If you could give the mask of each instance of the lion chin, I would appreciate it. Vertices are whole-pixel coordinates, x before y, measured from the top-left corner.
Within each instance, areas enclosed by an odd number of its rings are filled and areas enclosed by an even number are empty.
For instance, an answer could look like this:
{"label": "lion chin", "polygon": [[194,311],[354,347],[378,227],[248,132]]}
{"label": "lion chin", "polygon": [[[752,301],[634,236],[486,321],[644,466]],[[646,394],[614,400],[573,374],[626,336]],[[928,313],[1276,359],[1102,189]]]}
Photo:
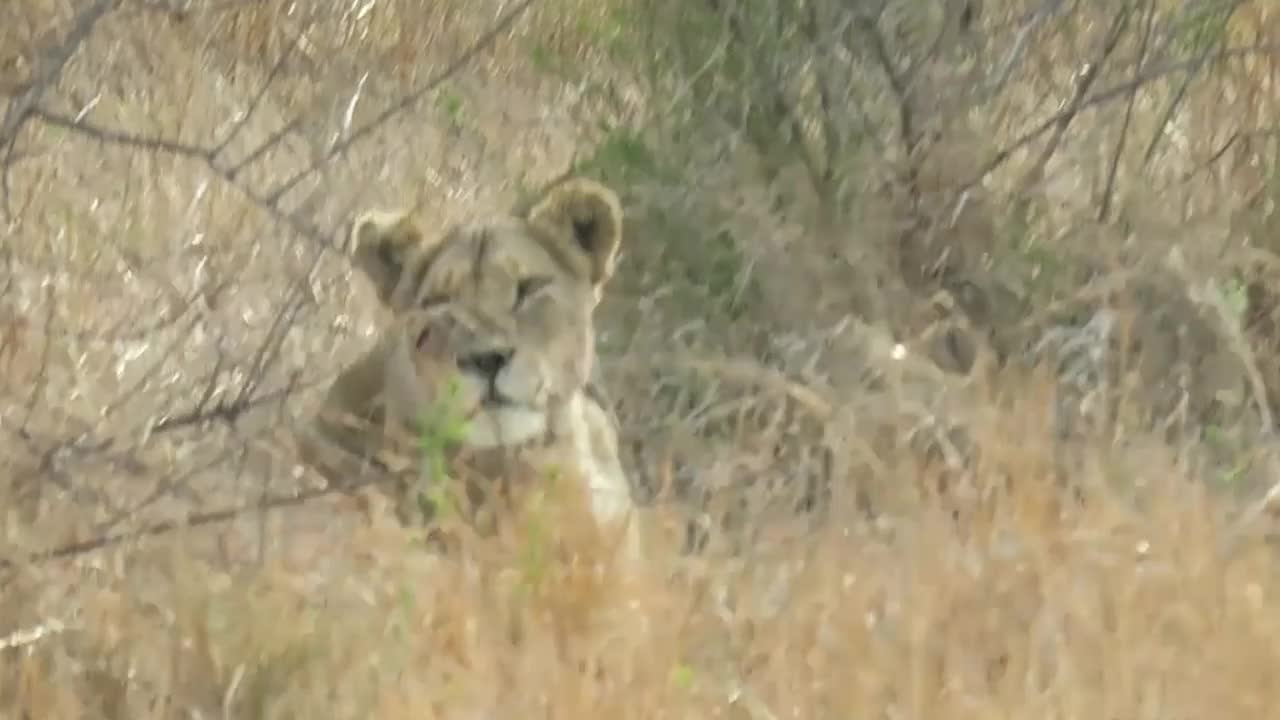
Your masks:
{"label": "lion chin", "polygon": [[[577,177],[557,184],[527,210],[448,227],[432,235],[407,211],[370,210],[357,215],[351,226],[347,250],[359,275],[367,280],[390,319],[373,346],[338,375],[298,440],[305,461],[338,487],[375,465],[368,460],[404,452],[403,439],[419,436],[431,412],[457,412],[464,423],[460,443],[466,450],[510,452],[539,470],[555,469],[577,481],[597,526],[622,532],[622,552],[634,559],[640,550],[631,485],[619,461],[616,427],[611,412],[589,381],[594,366],[594,311],[613,272],[622,237],[622,212],[615,192],[595,182]],[[408,497],[396,497],[396,504],[412,502]]]}
{"label": "lion chin", "polygon": [[549,425],[545,412],[535,408],[520,406],[501,400],[485,401],[474,416],[467,421],[466,445],[478,449],[491,449],[518,445],[543,438],[548,432]]}

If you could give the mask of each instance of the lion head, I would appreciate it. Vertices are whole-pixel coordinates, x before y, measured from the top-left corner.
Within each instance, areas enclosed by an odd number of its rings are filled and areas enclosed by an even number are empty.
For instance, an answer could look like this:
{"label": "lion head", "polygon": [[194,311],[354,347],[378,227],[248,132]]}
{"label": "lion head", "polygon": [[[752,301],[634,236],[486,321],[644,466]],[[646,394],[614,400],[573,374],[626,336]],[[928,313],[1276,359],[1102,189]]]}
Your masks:
{"label": "lion head", "polygon": [[408,213],[375,210],[363,213],[351,224],[350,247],[356,266],[362,271],[393,318],[389,331],[394,337],[385,358],[386,412],[395,419],[413,425],[424,410],[445,401],[468,422],[464,444],[474,448],[513,446],[553,432],[563,409],[586,387],[594,361],[593,312],[613,271],[621,240],[622,214],[616,193],[593,181],[578,178],[562,182],[525,213],[453,226],[431,234]]}

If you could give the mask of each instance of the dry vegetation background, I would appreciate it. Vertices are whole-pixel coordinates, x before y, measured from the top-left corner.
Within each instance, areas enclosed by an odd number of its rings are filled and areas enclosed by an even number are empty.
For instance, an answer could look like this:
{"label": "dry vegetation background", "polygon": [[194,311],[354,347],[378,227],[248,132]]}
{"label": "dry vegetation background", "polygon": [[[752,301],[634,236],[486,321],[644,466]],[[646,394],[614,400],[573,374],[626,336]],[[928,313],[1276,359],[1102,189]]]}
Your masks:
{"label": "dry vegetation background", "polygon": [[[902,718],[1267,718],[1280,701],[1280,571],[1270,537],[1280,458],[1274,432],[1280,400],[1278,56],[1280,9],[1268,0],[347,0],[7,0],[0,9],[0,718],[558,717]],[[570,167],[613,184],[623,195],[629,224],[620,274],[600,311],[600,367],[623,428],[627,464],[656,529],[649,573],[628,583],[593,570],[598,559],[554,497],[500,537],[471,540],[456,557],[430,556],[407,533],[317,489],[282,439],[334,372],[368,345],[378,321],[373,300],[334,247],[342,221],[363,205],[412,205],[434,225],[508,208]]]}

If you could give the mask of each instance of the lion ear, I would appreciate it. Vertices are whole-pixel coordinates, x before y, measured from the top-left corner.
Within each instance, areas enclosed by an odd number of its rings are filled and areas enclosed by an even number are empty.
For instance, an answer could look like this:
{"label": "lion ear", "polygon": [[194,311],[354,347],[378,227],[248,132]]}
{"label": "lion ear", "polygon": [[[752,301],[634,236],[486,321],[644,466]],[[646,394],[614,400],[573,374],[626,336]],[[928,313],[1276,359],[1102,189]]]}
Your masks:
{"label": "lion ear", "polygon": [[348,250],[356,267],[370,280],[380,301],[385,305],[389,305],[406,269],[424,246],[424,234],[410,214],[402,211],[368,210],[358,215],[351,226]]}
{"label": "lion ear", "polygon": [[594,287],[598,289],[613,275],[616,256],[622,241],[622,213],[619,200],[615,192],[602,184],[583,178],[573,178],[558,184],[540,201],[531,208],[527,216],[529,224],[546,229],[553,238],[570,245],[566,249],[571,257],[581,259],[573,264],[579,268]]}

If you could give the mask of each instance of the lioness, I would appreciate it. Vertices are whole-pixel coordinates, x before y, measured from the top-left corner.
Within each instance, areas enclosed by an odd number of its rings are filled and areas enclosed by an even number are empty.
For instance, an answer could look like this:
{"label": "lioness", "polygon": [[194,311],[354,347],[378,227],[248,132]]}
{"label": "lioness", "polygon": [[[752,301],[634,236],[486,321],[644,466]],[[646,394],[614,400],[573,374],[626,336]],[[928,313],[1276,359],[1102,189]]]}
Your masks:
{"label": "lioness", "polygon": [[[374,210],[361,213],[351,225],[348,251],[393,319],[372,348],[343,371],[331,385],[321,407],[299,436],[302,459],[339,487],[370,469],[384,473],[395,463],[387,458],[423,462],[413,443],[424,430],[425,414],[446,405],[466,421],[460,445],[471,456],[499,454],[539,473],[555,466],[562,477],[581,483],[591,513],[602,531],[623,533],[623,551],[633,557],[640,552],[630,484],[620,464],[613,418],[588,381],[594,364],[594,310],[613,271],[622,236],[622,214],[617,195],[605,185],[575,177],[557,184],[526,212],[445,228],[431,235],[407,212]],[[396,498],[402,522],[419,497],[413,492],[411,500]]]}

